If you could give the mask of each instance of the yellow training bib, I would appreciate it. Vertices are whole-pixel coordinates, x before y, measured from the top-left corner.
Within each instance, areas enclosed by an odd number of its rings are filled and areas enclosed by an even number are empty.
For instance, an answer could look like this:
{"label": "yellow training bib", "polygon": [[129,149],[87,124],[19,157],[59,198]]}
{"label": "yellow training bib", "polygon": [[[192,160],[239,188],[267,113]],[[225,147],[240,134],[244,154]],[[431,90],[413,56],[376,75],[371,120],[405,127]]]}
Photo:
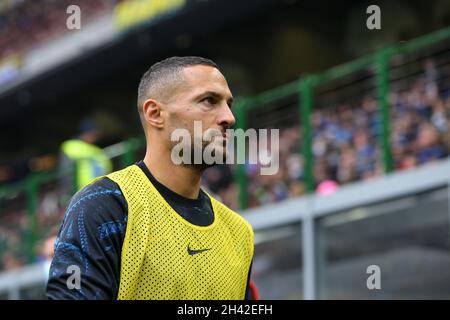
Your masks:
{"label": "yellow training bib", "polygon": [[119,185],[128,204],[128,219],[121,257],[121,267],[118,299],[244,299],[250,265],[253,257],[253,232],[249,223],[236,213],[210,196],[212,206],[214,213],[214,222],[208,226],[197,226],[187,221],[174,211],[155,188],[142,170],[136,164],[106,176]]}

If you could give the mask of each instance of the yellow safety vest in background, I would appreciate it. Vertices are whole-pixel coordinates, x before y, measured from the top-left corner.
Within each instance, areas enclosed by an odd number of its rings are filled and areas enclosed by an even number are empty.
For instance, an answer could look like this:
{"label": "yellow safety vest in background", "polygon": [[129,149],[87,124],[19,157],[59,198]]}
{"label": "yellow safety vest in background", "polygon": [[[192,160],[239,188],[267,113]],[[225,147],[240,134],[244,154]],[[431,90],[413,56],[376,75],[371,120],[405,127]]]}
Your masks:
{"label": "yellow safety vest in background", "polygon": [[128,218],[125,237],[122,249],[120,279],[118,299],[162,299],[166,300],[183,299],[189,300],[198,299],[244,299],[250,265],[253,257],[253,231],[250,224],[239,215],[210,196],[212,206],[214,213],[214,222],[208,226],[198,226],[190,223],[173,210],[156,189],[142,170],[135,164],[122,170],[112,173],[107,176],[119,185],[128,204]]}
{"label": "yellow safety vest in background", "polygon": [[61,147],[62,151],[71,160],[76,162],[76,184],[79,190],[91,182],[93,179],[111,172],[112,168],[111,160],[105,155],[102,149],[94,145],[85,142],[81,140],[77,140],[69,140],[63,143]]}

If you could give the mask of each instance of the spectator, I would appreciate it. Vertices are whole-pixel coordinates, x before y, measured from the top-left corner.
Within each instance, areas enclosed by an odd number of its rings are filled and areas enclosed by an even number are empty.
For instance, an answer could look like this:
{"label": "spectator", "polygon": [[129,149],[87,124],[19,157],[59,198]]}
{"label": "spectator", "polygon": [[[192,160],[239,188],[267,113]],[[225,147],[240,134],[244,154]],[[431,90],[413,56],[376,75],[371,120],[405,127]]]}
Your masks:
{"label": "spectator", "polygon": [[418,156],[418,160],[419,164],[423,164],[429,162],[439,159],[444,158],[446,154],[445,150],[440,146],[439,141],[439,135],[437,130],[432,124],[428,123],[423,123],[420,127],[417,142]]}
{"label": "spectator", "polygon": [[[95,178],[109,173],[112,169],[112,164],[108,157],[104,154],[102,149],[94,144],[99,140],[101,134],[98,125],[90,119],[85,119],[80,126],[80,133],[78,137],[64,142],[61,147],[61,175],[63,178],[63,183],[67,195],[71,194],[70,190],[75,186],[77,191],[89,183]],[[75,167],[75,175],[72,173]]]}

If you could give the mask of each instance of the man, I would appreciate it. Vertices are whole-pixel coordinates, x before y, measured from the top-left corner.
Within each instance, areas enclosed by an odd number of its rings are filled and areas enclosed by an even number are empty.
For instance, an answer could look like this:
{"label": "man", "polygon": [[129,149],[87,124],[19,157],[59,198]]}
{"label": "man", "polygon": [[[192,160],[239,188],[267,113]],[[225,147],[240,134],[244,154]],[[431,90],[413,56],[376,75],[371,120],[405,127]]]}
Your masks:
{"label": "man", "polygon": [[[173,57],[155,64],[142,76],[138,92],[138,108],[147,141],[147,151],[144,159],[136,164],[95,181],[76,194],[69,205],[55,245],[55,252],[50,271],[47,293],[49,299],[241,299],[249,298],[249,281],[253,252],[253,232],[250,224],[237,214],[210,196],[199,187],[202,173],[209,165],[203,162],[175,164],[171,156],[174,144],[170,136],[175,129],[186,129],[194,136],[194,121],[201,120],[203,130],[218,130],[223,134],[203,143],[200,151],[211,145],[216,153],[226,157],[225,130],[234,125],[235,120],[231,110],[232,96],[225,79],[213,61],[198,57]],[[193,144],[192,151],[198,151]]]}
{"label": "man", "polygon": [[86,119],[81,122],[79,137],[65,141],[61,146],[60,169],[61,173],[63,190],[65,194],[72,194],[88,184],[95,178],[111,172],[112,166],[111,160],[105,155],[102,149],[95,145],[100,136],[100,132],[96,123],[90,119]]}

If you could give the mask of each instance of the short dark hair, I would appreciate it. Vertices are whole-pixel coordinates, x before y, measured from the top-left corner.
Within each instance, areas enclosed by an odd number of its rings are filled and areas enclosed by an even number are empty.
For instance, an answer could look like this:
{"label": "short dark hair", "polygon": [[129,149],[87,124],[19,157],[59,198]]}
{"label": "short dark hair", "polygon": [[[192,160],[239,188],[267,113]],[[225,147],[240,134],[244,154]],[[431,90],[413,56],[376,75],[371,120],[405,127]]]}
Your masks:
{"label": "short dark hair", "polygon": [[138,110],[141,115],[142,111],[142,108],[145,101],[150,96],[157,93],[164,96],[164,92],[161,91],[167,90],[168,85],[172,84],[180,80],[180,75],[182,70],[187,67],[201,65],[210,66],[219,69],[216,63],[209,59],[196,56],[186,56],[182,57],[174,56],[155,63],[145,72],[141,79],[138,89],[138,97],[137,101],[138,105]]}

